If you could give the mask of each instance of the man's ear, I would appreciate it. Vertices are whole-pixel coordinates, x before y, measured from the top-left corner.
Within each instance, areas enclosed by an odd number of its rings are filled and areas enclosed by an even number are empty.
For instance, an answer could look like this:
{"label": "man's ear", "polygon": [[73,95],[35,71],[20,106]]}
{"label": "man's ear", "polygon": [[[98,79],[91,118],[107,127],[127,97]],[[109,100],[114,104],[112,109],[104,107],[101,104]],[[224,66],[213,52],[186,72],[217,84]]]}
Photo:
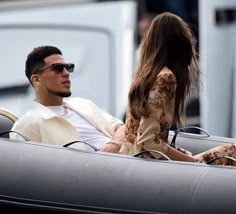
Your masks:
{"label": "man's ear", "polygon": [[33,85],[40,83],[40,78],[37,74],[33,74],[31,77],[31,81]]}

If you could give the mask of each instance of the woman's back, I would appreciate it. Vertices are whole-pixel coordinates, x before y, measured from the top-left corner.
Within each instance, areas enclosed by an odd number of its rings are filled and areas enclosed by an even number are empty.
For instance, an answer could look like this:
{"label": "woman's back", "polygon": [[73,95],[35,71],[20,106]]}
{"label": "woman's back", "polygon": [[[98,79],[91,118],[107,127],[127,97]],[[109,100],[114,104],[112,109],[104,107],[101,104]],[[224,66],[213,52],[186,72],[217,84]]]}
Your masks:
{"label": "woman's back", "polygon": [[169,129],[172,124],[174,119],[175,97],[176,83],[176,79],[172,71],[165,66],[157,76],[149,93],[148,100],[149,116],[139,115],[136,119],[129,110],[127,114],[126,125],[126,132],[125,145],[120,152],[132,155],[142,151],[143,143],[151,147],[155,146],[155,149],[165,152],[169,148],[168,139],[168,133]]}

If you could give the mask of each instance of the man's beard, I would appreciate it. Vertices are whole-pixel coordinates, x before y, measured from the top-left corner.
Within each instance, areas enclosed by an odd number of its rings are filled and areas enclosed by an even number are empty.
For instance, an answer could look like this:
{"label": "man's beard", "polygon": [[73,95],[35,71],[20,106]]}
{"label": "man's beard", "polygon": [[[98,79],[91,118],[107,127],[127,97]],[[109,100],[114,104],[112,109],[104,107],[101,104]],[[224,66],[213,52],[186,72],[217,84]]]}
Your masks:
{"label": "man's beard", "polygon": [[68,92],[66,92],[54,91],[50,89],[47,89],[49,93],[50,93],[57,96],[62,97],[70,97],[71,96],[71,92],[70,91]]}

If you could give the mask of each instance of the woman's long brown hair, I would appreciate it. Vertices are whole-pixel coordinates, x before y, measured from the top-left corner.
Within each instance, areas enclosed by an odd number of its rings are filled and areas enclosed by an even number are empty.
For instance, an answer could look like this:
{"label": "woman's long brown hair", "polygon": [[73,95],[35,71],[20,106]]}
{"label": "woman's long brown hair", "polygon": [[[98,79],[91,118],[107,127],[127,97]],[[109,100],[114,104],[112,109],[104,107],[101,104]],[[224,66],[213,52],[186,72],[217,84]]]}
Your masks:
{"label": "woman's long brown hair", "polygon": [[129,93],[129,103],[131,113],[135,118],[139,118],[139,115],[149,116],[149,110],[146,106],[150,90],[159,72],[166,66],[172,71],[175,76],[177,81],[177,85],[175,99],[175,104],[174,119],[177,124],[181,124],[181,116],[183,115],[185,107],[185,100],[190,91],[190,88],[195,81],[194,81],[198,76],[199,71],[195,47],[196,41],[188,25],[179,17],[169,12],[165,12],[157,16],[153,21],[148,31],[141,44],[141,51],[140,59],[135,78],[131,86]]}

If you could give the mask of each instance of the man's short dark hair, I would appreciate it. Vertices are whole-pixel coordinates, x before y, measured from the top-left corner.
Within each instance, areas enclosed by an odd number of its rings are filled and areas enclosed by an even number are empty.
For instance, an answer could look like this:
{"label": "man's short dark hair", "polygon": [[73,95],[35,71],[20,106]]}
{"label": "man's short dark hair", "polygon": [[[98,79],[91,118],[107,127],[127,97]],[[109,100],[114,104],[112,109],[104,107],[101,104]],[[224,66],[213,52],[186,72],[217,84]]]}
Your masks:
{"label": "man's short dark hair", "polygon": [[52,55],[57,54],[62,55],[62,53],[57,47],[49,46],[39,46],[41,47],[34,48],[32,52],[27,56],[27,58],[25,66],[25,74],[29,80],[32,85],[31,78],[32,74],[45,65],[45,63],[44,59],[49,56]]}

